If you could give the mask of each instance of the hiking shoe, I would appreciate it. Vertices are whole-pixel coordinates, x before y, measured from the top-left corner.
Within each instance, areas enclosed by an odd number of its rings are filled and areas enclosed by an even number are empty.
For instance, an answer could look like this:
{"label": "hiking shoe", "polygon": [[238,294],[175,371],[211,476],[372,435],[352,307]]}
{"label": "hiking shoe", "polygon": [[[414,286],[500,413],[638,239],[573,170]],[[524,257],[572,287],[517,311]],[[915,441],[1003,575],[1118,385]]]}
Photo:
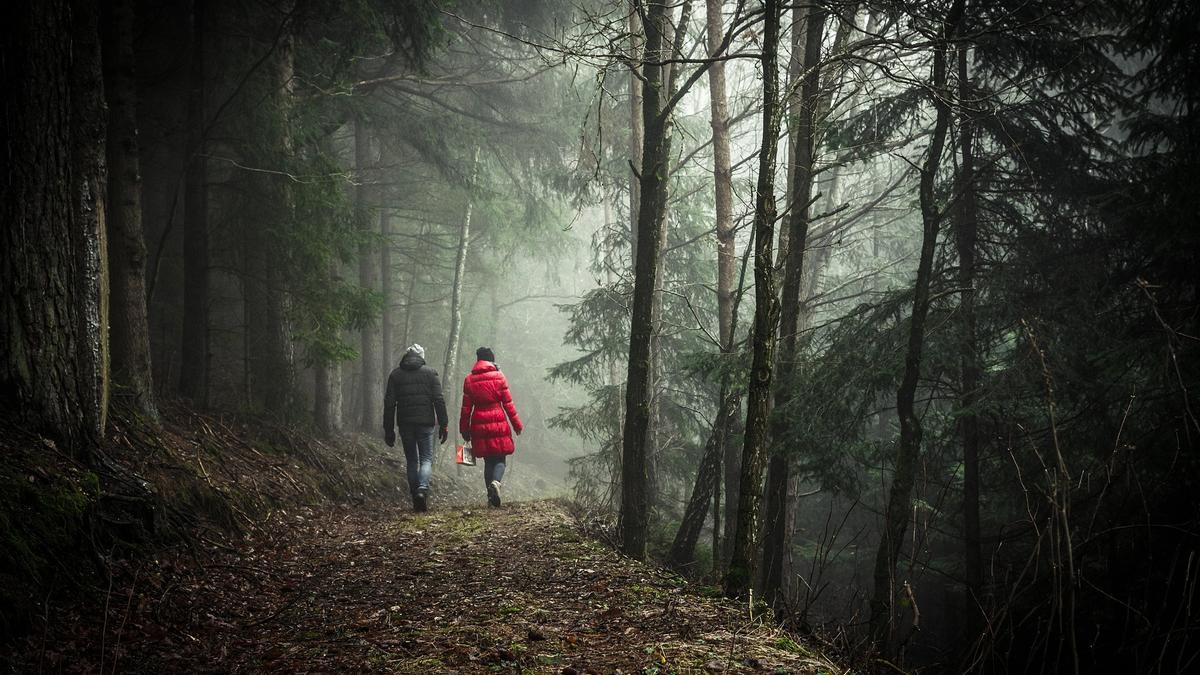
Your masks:
{"label": "hiking shoe", "polygon": [[424,512],[428,510],[428,502],[429,490],[426,488],[419,488],[413,498],[414,510],[418,512]]}
{"label": "hiking shoe", "polygon": [[488,502],[491,507],[501,507],[501,500],[500,491],[501,485],[500,481],[492,481],[488,486]]}

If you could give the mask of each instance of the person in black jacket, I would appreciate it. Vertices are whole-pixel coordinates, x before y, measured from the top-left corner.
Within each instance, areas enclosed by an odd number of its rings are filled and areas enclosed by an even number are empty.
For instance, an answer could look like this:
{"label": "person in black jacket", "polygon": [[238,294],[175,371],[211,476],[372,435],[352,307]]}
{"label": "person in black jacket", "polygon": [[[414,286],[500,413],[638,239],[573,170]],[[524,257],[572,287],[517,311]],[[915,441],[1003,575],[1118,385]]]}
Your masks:
{"label": "person in black jacket", "polygon": [[434,446],[433,439],[436,428],[440,444],[446,442],[448,435],[448,415],[437,371],[425,364],[423,347],[414,343],[407,350],[398,367],[389,374],[384,401],[384,423],[385,441],[390,448],[394,446],[398,429],[406,459],[407,477],[415,511],[427,511]]}

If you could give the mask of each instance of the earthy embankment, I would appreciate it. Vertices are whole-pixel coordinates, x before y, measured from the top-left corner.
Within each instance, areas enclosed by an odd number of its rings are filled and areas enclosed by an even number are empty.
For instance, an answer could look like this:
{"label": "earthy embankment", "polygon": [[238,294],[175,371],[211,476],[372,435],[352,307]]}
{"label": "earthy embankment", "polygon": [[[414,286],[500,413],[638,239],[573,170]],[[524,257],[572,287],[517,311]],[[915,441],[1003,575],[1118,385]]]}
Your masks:
{"label": "earthy embankment", "polygon": [[5,584],[3,622],[9,637],[0,653],[0,669],[16,672],[523,672],[584,673],[749,672],[842,673],[839,669],[747,608],[718,598],[668,572],[624,558],[583,531],[560,501],[532,500],[517,480],[509,495],[517,500],[496,511],[485,506],[478,473],[438,469],[432,511],[416,515],[403,500],[403,461],[396,451],[358,438],[323,444],[304,432],[243,420],[199,416],[181,408],[159,430],[115,420],[98,464],[81,464],[46,441],[8,426],[0,439],[5,452],[0,474],[5,496],[0,514],[7,546],[0,558]]}

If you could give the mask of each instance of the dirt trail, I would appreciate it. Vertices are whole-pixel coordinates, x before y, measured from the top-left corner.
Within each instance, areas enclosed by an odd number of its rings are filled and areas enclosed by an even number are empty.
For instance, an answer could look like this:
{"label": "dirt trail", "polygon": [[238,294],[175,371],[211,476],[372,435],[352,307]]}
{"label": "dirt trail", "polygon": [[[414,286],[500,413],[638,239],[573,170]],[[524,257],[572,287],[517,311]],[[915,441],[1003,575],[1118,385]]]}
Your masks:
{"label": "dirt trail", "polygon": [[559,505],[550,501],[510,504],[499,510],[440,506],[422,515],[396,507],[340,507],[276,514],[257,532],[233,548],[213,547],[196,555],[165,556],[152,565],[130,570],[114,583],[104,620],[85,609],[31,645],[30,657],[50,669],[131,672],[230,671],[471,673],[480,672],[839,672],[770,626],[750,621],[744,609],[701,596],[673,575],[631,561],[583,535]]}

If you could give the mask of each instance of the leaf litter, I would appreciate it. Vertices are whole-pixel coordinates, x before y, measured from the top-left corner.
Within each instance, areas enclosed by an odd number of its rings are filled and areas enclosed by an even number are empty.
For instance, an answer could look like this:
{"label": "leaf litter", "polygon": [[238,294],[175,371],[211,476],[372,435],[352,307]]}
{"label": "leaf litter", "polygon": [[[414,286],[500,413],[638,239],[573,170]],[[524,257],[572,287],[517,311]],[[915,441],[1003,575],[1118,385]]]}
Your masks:
{"label": "leaf litter", "polygon": [[582,533],[563,505],[552,501],[531,501],[482,510],[445,506],[422,514],[384,503],[303,507],[277,511],[245,538],[162,552],[155,560],[117,563],[103,601],[66,609],[28,642],[23,666],[64,672],[177,672],[618,673],[763,672],[817,674],[846,672],[762,618],[751,620],[745,606],[702,595],[676,575],[629,559]]}

